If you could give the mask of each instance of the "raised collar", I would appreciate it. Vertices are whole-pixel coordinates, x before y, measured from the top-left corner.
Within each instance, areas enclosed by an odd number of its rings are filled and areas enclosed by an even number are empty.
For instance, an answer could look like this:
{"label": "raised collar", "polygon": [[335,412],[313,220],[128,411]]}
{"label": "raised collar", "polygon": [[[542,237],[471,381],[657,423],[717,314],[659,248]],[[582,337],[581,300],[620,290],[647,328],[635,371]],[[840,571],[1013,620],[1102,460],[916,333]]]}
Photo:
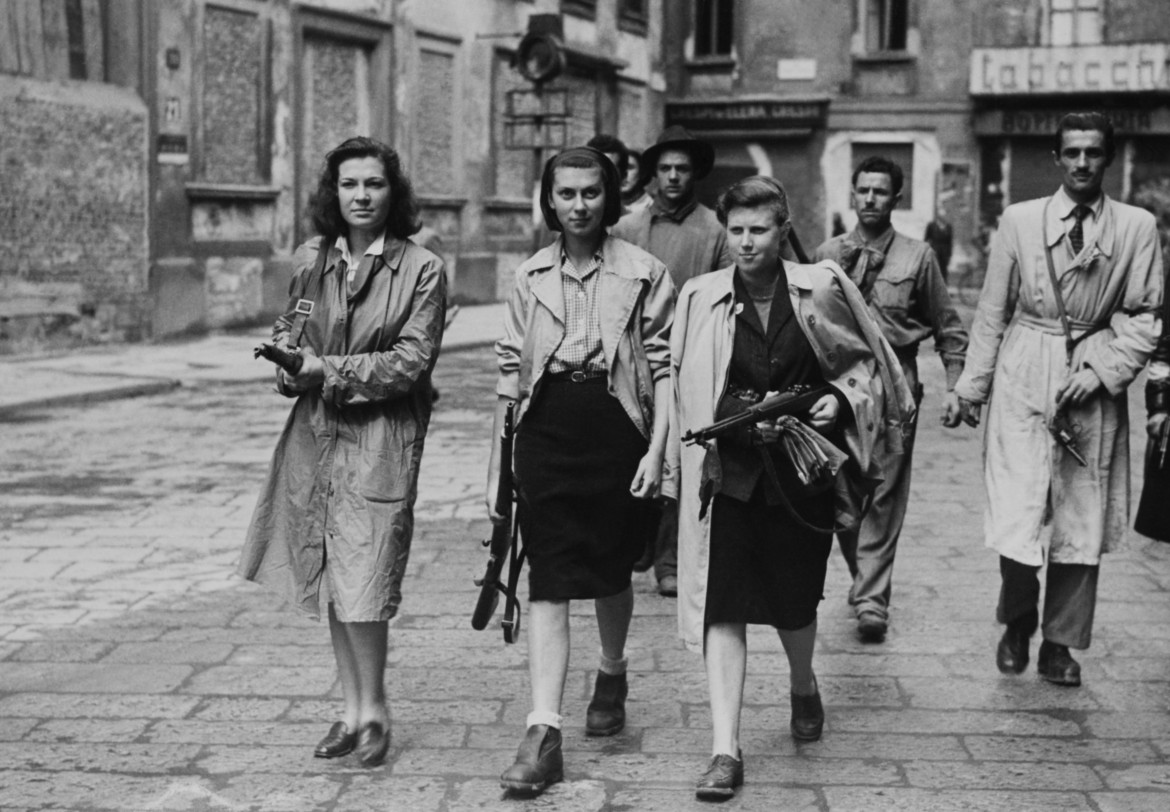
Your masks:
{"label": "raised collar", "polygon": [[[735,292],[734,286],[735,266],[720,270],[702,276],[711,278],[711,285],[715,294],[712,300],[716,303],[730,302],[734,300]],[[809,266],[800,264],[781,258],[789,290],[794,288],[805,291],[811,291],[813,286],[808,270]]]}

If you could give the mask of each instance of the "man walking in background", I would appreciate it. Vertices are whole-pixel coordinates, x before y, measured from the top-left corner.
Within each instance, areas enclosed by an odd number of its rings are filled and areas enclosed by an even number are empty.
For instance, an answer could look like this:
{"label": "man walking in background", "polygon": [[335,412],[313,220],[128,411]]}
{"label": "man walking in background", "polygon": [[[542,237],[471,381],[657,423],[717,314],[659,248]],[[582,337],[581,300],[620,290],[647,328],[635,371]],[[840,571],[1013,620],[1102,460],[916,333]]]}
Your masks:
{"label": "man walking in background", "polygon": [[[887,158],[876,156],[864,160],[852,174],[852,197],[858,220],[855,230],[826,241],[815,250],[814,261],[830,259],[839,263],[863,294],[875,318],[898,357],[918,404],[923,396],[917,368],[918,344],[932,335],[946,372],[943,425],[954,428],[960,420],[960,405],[953,388],[962,371],[968,336],[953,306],[933,250],[923,242],[894,231],[891,215],[901,197],[903,174],[901,167]],[[838,541],[853,578],[849,599],[857,618],[860,637],[867,642],[882,642],[887,632],[894,560],[909,497],[914,434],[911,430],[902,455],[882,451],[877,457],[884,477],[858,530],[838,534]]]}

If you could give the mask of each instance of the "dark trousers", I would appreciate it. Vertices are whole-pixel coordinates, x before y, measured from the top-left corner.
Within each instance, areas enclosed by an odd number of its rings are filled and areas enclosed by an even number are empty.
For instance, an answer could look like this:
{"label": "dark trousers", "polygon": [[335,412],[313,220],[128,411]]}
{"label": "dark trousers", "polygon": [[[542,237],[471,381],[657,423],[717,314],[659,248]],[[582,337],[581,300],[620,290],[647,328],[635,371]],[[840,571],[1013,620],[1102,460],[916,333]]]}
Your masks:
{"label": "dark trousers", "polygon": [[678,540],[679,506],[676,500],[667,500],[662,505],[661,515],[654,538],[650,541],[653,545],[653,555],[655,578],[660,581],[667,576],[677,576],[678,563]]}
{"label": "dark trousers", "polygon": [[[1076,649],[1089,648],[1095,610],[1099,565],[1059,564],[1049,562],[1046,573],[1042,633],[1044,640]],[[1000,556],[1001,588],[996,618],[1000,623],[1015,625],[1030,636],[1039,624],[1040,583],[1038,566],[1028,565]]]}

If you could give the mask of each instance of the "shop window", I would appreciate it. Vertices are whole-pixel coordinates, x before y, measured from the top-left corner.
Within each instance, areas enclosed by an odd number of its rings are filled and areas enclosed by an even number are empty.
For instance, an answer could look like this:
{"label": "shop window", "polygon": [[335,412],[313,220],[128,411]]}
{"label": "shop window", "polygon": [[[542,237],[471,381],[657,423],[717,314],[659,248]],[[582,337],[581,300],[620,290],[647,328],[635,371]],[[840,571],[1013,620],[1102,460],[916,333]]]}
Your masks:
{"label": "shop window", "polygon": [[732,55],[733,35],[733,0],[696,0],[696,11],[694,31],[695,36],[694,57],[728,57]]}
{"label": "shop window", "polygon": [[596,19],[597,0],[561,0],[561,10],[565,13],[591,20]]}
{"label": "shop window", "polygon": [[875,54],[906,51],[908,46],[909,14],[909,0],[861,0],[859,23],[866,54]]}
{"label": "shop window", "polygon": [[1049,15],[1049,25],[1050,45],[1059,46],[1100,44],[1102,40],[1102,0],[1050,0]]}
{"label": "shop window", "polygon": [[909,142],[895,143],[881,143],[855,142],[851,148],[851,166],[850,175],[862,161],[873,156],[880,156],[895,162],[903,170],[903,186],[901,190],[901,198],[895,208],[900,209],[913,209],[912,191],[913,187],[913,160],[914,144]]}

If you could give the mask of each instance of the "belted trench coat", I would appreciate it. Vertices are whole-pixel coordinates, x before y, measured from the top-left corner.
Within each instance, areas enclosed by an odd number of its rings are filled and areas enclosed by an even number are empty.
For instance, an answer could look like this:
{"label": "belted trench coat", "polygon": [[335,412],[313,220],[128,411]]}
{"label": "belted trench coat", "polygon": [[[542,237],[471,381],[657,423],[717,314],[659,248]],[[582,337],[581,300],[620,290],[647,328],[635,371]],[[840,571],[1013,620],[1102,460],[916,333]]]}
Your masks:
{"label": "belted trench coat", "polygon": [[[1101,554],[1117,548],[1126,539],[1129,492],[1128,418],[1126,389],[1145,364],[1159,336],[1163,281],[1160,250],[1153,216],[1144,210],[1104,198],[1096,235],[1074,256],[1059,209],[1059,195],[1008,206],[992,244],[986,279],[973,323],[965,370],[954,389],[961,398],[989,405],[984,438],[984,477],[988,500],[984,524],[986,546],[1019,563],[1038,566],[1047,560],[1063,564],[1098,565]],[[1102,325],[1077,345],[1070,371],[1091,367],[1102,381],[1103,389],[1069,413],[1089,466],[1083,467],[1058,447],[1047,428],[1055,410],[1056,393],[1070,375],[1064,337],[1044,253],[1050,252],[1075,337]]]}
{"label": "belted trench coat", "polygon": [[[414,243],[387,236],[381,266],[354,279],[355,294],[347,301],[346,280],[338,268],[340,249],[329,247],[319,296],[305,326],[300,348],[321,358],[326,374],[322,389],[301,394],[283,392],[297,399],[281,434],[249,528],[237,574],[282,593],[301,613],[318,619],[323,570],[328,559],[330,591],[338,619],[348,622],[384,621],[396,615],[401,599],[401,583],[411,542],[419,466],[431,411],[431,373],[439,352],[444,324],[446,283],[442,260]],[[273,333],[274,343],[284,344],[293,320],[292,309],[303,290],[305,276],[318,260],[318,238],[297,249],[289,312],[277,319]]]}
{"label": "belted trench coat", "polygon": [[[700,484],[708,455],[718,455],[718,439],[708,447],[680,444],[682,432],[711,424],[727,385],[735,330],[733,267],[690,279],[679,294],[671,343],[671,369],[674,399],[668,456],[678,472],[677,493],[667,492],[679,500],[679,573],[678,620],[680,636],[687,648],[701,652],[703,645],[712,512],[718,507],[714,504],[700,517]],[[878,470],[874,457],[879,442],[891,453],[899,454],[916,407],[898,361],[858,290],[835,262],[801,265],[784,261],[789,296],[800,327],[810,342],[826,382],[835,388],[846,405],[838,416],[853,465],[846,466],[858,492],[874,489]],[[851,524],[858,519],[856,502],[838,499],[835,506],[838,524]]]}
{"label": "belted trench coat", "polygon": [[[669,339],[673,315],[675,291],[665,265],[650,254],[619,238],[607,236],[603,243],[598,295],[602,347],[608,374],[608,387],[645,439],[650,439],[654,418],[654,382],[669,376]],[[497,394],[517,401],[516,424],[520,423],[543,376],[549,360],[565,336],[565,307],[559,257],[563,242],[559,238],[517,267],[514,286],[505,316],[504,335],[496,344],[499,371]]]}

